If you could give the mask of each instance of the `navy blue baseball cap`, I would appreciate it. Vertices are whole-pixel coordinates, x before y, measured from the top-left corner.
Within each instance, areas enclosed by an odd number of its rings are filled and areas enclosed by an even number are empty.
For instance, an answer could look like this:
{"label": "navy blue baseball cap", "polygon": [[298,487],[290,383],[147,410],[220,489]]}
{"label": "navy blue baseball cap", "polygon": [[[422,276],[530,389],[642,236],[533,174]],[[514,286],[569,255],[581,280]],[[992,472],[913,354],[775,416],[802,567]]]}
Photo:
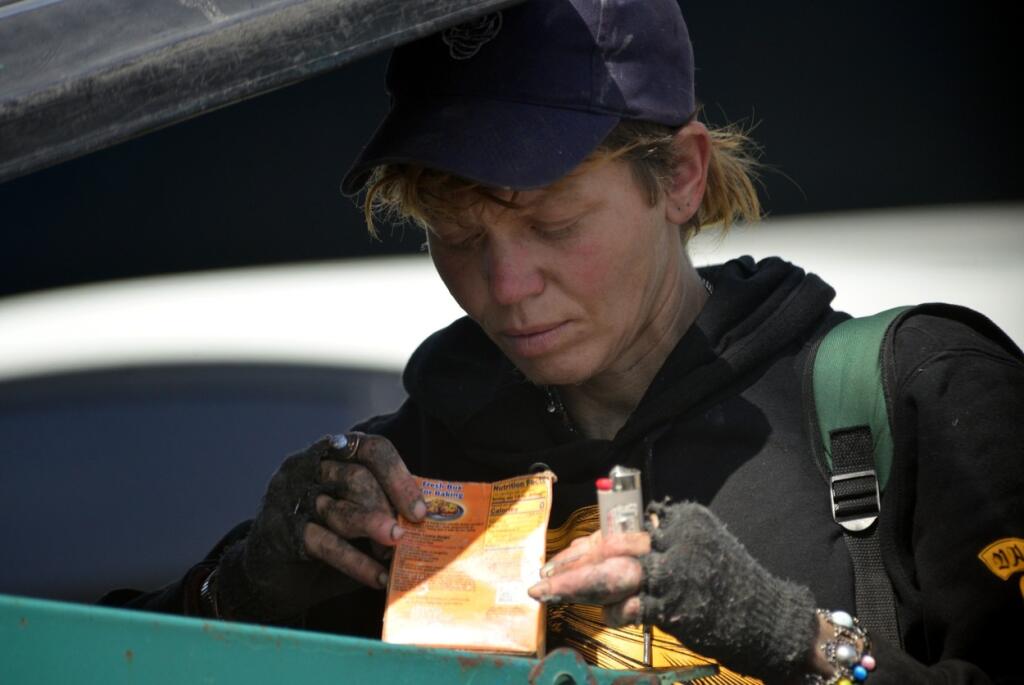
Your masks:
{"label": "navy blue baseball cap", "polygon": [[622,119],[641,120],[673,126],[683,126],[695,110],[693,57],[687,29],[676,0],[531,0],[397,48],[389,61],[386,82],[391,98],[391,109],[345,177],[341,189],[350,195],[359,191],[376,165],[410,163],[447,172],[494,188],[529,189],[551,184],[580,164]]}

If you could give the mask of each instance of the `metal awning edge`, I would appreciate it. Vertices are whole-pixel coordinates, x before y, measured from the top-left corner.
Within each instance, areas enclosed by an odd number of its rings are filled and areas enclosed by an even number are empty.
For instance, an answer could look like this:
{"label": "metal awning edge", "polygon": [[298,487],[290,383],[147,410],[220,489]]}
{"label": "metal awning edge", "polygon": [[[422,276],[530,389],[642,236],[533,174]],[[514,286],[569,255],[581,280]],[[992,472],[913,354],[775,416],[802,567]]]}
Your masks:
{"label": "metal awning edge", "polygon": [[336,0],[306,0],[191,35],[143,54],[131,56],[68,82],[52,84],[40,90],[0,102],[0,183],[287,85],[512,4],[517,0],[480,0],[471,3],[455,0],[344,3]]}

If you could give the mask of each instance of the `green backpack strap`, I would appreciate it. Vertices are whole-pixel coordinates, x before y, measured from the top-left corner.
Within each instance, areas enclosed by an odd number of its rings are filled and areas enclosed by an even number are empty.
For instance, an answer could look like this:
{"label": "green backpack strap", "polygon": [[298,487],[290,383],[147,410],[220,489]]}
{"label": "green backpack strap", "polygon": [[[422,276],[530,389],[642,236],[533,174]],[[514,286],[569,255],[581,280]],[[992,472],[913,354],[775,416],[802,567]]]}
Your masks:
{"label": "green backpack strap", "polygon": [[821,340],[814,358],[813,375],[813,393],[819,433],[824,449],[823,456],[827,471],[834,472],[834,466],[831,434],[835,431],[865,425],[870,427],[873,440],[874,467],[876,471],[880,490],[884,490],[891,471],[893,445],[885,380],[882,368],[883,342],[894,321],[911,307],[898,307],[870,316],[846,320],[835,327]]}
{"label": "green backpack strap", "polygon": [[882,560],[877,532],[877,521],[881,508],[881,494],[889,479],[893,455],[893,441],[889,416],[890,410],[884,359],[888,337],[895,321],[912,308],[900,307],[866,317],[847,320],[833,328],[811,352],[808,412],[814,451],[828,481],[833,519],[842,527],[854,568],[856,611],[861,622],[875,634],[900,645],[893,589]]}

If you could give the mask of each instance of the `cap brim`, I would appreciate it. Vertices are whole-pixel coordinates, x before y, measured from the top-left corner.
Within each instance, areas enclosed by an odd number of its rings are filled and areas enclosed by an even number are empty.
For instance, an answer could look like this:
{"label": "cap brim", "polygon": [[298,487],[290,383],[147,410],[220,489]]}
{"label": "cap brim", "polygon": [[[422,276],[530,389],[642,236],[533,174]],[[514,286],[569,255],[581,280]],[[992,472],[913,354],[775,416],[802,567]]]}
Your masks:
{"label": "cap brim", "polygon": [[345,176],[341,188],[347,195],[361,191],[373,167],[384,164],[412,163],[454,174],[490,187],[523,190],[545,186],[557,181],[582,162],[600,143],[620,120],[618,116],[507,101],[464,97],[427,98],[395,105]]}

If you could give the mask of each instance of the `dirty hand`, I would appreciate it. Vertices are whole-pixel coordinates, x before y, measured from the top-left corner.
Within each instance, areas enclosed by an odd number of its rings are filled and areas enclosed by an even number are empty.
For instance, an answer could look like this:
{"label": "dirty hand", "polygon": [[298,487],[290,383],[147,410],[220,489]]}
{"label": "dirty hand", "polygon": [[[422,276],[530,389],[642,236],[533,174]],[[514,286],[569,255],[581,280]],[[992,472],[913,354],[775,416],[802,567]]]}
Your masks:
{"label": "dirty hand", "polygon": [[[396,517],[396,511],[412,521],[422,520],[427,510],[419,488],[392,444],[381,436],[352,433],[322,438],[307,449],[288,457],[271,479],[258,514],[247,537],[226,550],[216,570],[215,598],[218,612],[225,618],[263,622],[291,621],[320,601],[348,592],[359,584],[382,589],[388,580],[384,562],[403,533]],[[369,540],[369,548],[359,549],[352,541],[359,539]]]}
{"label": "dirty hand", "polygon": [[552,558],[541,570],[542,580],[529,589],[530,596],[544,603],[582,603],[603,605],[606,623],[612,627],[638,623],[640,615],[640,597],[644,576],[640,557],[650,552],[650,537],[647,532],[619,533],[605,537],[598,531],[589,536],[575,539],[571,545]]}
{"label": "dirty hand", "polygon": [[529,589],[531,596],[546,602],[577,602],[603,604],[608,625],[649,623],[671,634],[688,647],[726,663],[731,668],[770,682],[783,682],[804,669],[818,629],[813,596],[808,588],[777,578],[761,566],[708,508],[691,502],[650,506],[650,534],[630,533],[601,538],[600,533],[580,539],[552,559],[542,570],[543,580]]}
{"label": "dirty hand", "polygon": [[647,586],[641,596],[641,620],[656,625],[677,638],[686,646],[724,662],[731,668],[769,683],[786,682],[805,669],[818,629],[814,598],[808,588],[774,576],[749,554],[742,544],[708,508],[692,502],[666,503],[649,507],[652,521],[651,552],[643,560]]}

